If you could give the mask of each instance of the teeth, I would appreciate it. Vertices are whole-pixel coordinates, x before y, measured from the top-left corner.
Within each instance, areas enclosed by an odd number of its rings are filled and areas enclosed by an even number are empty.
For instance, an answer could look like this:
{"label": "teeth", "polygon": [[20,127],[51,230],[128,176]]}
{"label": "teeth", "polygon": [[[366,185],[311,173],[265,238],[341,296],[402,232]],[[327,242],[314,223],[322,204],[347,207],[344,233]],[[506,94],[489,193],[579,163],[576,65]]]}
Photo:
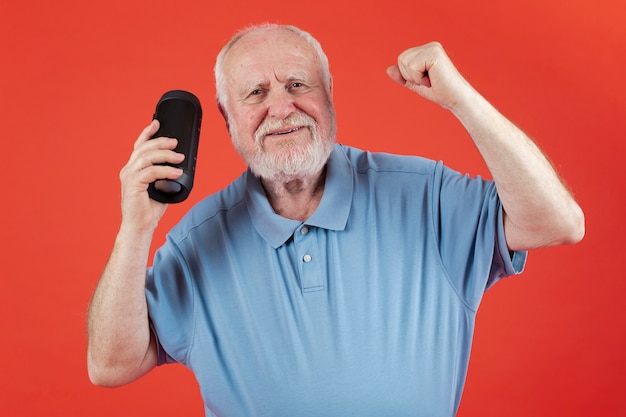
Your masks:
{"label": "teeth", "polygon": [[291,133],[295,131],[299,130],[299,128],[294,128],[296,129],[287,130],[289,131],[279,132],[274,133],[271,135],[282,135]]}

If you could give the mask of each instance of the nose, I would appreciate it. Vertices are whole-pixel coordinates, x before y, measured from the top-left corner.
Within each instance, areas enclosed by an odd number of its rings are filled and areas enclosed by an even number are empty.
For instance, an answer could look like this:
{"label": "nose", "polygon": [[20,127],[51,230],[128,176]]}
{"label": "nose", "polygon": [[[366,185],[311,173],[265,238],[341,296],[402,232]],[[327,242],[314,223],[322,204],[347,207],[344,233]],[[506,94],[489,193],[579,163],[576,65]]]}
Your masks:
{"label": "nose", "polygon": [[289,92],[282,89],[277,91],[275,90],[270,93],[267,103],[268,107],[268,116],[271,118],[280,119],[284,119],[293,113],[297,111],[294,98]]}

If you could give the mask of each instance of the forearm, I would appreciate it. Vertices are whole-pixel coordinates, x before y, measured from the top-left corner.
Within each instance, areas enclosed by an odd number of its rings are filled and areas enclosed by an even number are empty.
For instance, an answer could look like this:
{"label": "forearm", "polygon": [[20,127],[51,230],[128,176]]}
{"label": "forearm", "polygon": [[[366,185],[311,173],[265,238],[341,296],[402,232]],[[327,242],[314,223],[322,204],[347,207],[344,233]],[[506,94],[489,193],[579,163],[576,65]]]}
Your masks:
{"label": "forearm", "polygon": [[122,228],[118,235],[110,258],[99,282],[90,304],[88,318],[89,345],[88,350],[88,364],[90,377],[97,385],[115,386],[130,382],[150,370],[156,364],[156,353],[150,331],[145,293],[145,282],[146,268],[152,233],[139,234],[126,232]]}
{"label": "forearm", "polygon": [[88,317],[89,344],[88,349],[88,365],[90,378],[97,385],[115,386],[130,382],[146,373],[157,364],[156,343],[150,331],[145,290],[146,269],[153,234],[168,205],[150,199],[147,191],[149,184],[159,179],[178,179],[182,174],[182,170],[173,166],[184,160],[184,154],[174,152],[178,140],[164,137],[152,139],[159,127],[159,121],[153,120],[138,136],[128,163],[121,169],[120,176],[122,191],[122,223],[110,258],[99,282],[91,302]]}
{"label": "forearm", "polygon": [[499,112],[479,94],[470,87],[451,110],[466,128],[484,159],[494,180],[505,211],[505,228],[508,246],[512,249],[527,249],[564,243],[573,243],[580,240],[584,232],[584,217],[582,211],[550,162],[532,140]]}

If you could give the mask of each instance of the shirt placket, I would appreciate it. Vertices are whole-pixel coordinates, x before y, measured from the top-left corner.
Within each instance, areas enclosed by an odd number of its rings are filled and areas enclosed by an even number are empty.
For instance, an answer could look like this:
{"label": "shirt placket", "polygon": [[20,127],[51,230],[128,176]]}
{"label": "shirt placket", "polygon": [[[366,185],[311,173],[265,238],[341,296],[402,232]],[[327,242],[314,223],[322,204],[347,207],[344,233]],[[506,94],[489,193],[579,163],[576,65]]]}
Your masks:
{"label": "shirt placket", "polygon": [[299,265],[301,288],[303,293],[324,290],[324,280],[321,271],[321,252],[317,241],[318,229],[305,224],[298,228],[294,234],[294,238],[296,249],[297,260]]}

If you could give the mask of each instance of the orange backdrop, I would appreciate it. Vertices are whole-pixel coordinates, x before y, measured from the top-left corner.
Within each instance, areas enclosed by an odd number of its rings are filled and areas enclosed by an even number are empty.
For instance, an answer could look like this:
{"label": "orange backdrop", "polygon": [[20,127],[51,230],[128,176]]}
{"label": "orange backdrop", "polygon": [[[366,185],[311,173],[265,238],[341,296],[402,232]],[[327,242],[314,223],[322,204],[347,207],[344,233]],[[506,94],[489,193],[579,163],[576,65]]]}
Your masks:
{"label": "orange backdrop", "polygon": [[62,415],[67,416],[202,416],[202,405],[193,376],[181,366],[162,367],[136,383],[114,390],[92,387],[87,379],[85,316],[88,302],[109,253],[120,220],[118,171],[126,162],[136,136],[150,120],[157,99],[168,89],[188,89],[200,96],[205,112],[194,191],[187,202],[170,208],[154,242],[159,245],[166,231],[193,203],[230,182],[245,167],[233,150],[215,104],[212,68],[217,51],[236,29],[254,22],[267,21],[296,24],[313,33],[325,46],[334,76],[339,141],[363,148],[424,155],[473,174],[487,174],[484,165],[462,127],[449,113],[390,82],[384,71],[405,48],[439,39],[466,78],[506,115],[528,132],[549,155],[576,194],[587,215],[587,236],[580,245],[534,251],[524,274],[500,284],[488,292],[479,315],[466,389],[458,416],[614,416],[626,414],[626,330],[624,262],[624,199],[626,4],[621,0],[567,0],[403,2],[321,0],[314,2],[232,0],[224,1],[4,1],[0,4],[0,128],[2,144],[2,184],[0,262],[0,323],[1,327],[0,416]]}

